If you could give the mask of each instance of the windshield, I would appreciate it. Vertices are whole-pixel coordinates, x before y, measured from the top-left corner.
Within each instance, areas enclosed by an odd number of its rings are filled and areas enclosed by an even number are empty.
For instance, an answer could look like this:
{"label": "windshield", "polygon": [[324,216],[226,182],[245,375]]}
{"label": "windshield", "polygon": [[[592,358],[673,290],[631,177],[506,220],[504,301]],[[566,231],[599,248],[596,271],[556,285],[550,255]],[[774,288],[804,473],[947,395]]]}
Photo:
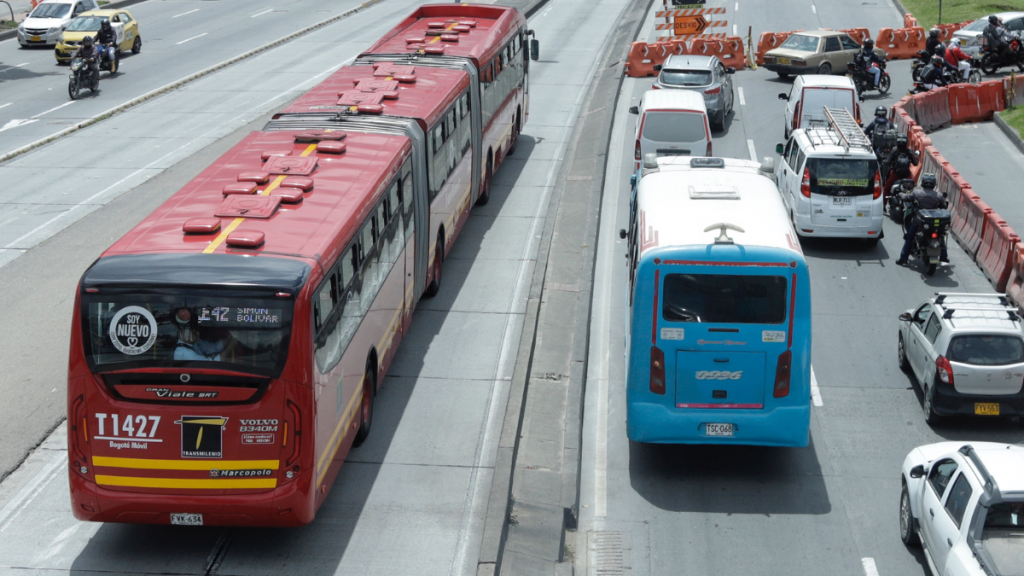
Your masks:
{"label": "windshield", "polygon": [[662,70],[660,80],[663,84],[671,86],[681,86],[685,87],[694,86],[705,86],[711,84],[712,76],[710,70]]}
{"label": "windshield", "polygon": [[34,18],[65,18],[69,14],[71,6],[70,4],[57,3],[44,3],[37,6],[37,8],[31,13],[29,17]]}
{"label": "windshield", "polygon": [[989,366],[1016,364],[1024,362],[1024,341],[1014,336],[976,335],[956,336],[951,342],[947,354],[948,360],[966,364]]}
{"label": "windshield", "polygon": [[643,131],[643,137],[648,140],[659,142],[696,142],[703,141],[706,137],[705,120],[703,114],[692,112],[650,112],[646,114]]}
{"label": "windshield", "polygon": [[806,165],[810,175],[811,192],[817,194],[849,196],[871,195],[874,191],[874,179],[877,169],[877,161],[870,160],[809,158]]}
{"label": "windshield", "polygon": [[186,293],[179,290],[153,288],[129,293],[83,295],[84,342],[90,366],[94,372],[157,367],[213,368],[246,372],[272,377],[279,376],[286,358],[292,318],[292,301],[265,293],[251,294],[235,290],[191,290]]}
{"label": "windshield", "polygon": [[97,31],[101,28],[101,23],[107,20],[107,17],[91,16],[84,16],[73,19],[69,24],[66,30],[69,31]]}
{"label": "windshield", "polygon": [[812,52],[817,52],[819,42],[820,38],[814,36],[810,36],[798,34],[792,34],[779,48],[801,51]]}
{"label": "windshield", "polygon": [[723,275],[700,274],[668,274],[664,280],[663,317],[667,321],[740,324],[781,324],[786,320],[787,304],[787,279],[782,276]]}
{"label": "windshield", "polygon": [[975,21],[968,25],[962,28],[962,30],[969,31],[983,31],[988,23],[988,17],[986,17]]}

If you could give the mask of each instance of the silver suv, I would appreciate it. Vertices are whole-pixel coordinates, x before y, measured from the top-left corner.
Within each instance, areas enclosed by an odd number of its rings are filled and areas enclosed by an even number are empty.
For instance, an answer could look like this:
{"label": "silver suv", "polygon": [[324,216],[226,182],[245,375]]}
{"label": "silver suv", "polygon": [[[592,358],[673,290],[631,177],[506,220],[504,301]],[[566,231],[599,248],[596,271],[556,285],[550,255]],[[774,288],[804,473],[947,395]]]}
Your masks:
{"label": "silver suv", "polygon": [[923,407],[926,422],[933,425],[943,416],[968,415],[1019,418],[1024,411],[1024,330],[1016,306],[1001,294],[939,293],[919,306],[900,315],[898,358],[901,369],[912,373],[919,383],[924,396]]}
{"label": "silver suv", "polygon": [[716,56],[672,55],[659,67],[655,67],[659,74],[651,88],[656,89],[683,89],[693,91],[703,95],[711,123],[719,130],[723,129],[728,113],[732,111],[734,106],[734,90],[731,75],[735,73],[735,68],[726,67]]}

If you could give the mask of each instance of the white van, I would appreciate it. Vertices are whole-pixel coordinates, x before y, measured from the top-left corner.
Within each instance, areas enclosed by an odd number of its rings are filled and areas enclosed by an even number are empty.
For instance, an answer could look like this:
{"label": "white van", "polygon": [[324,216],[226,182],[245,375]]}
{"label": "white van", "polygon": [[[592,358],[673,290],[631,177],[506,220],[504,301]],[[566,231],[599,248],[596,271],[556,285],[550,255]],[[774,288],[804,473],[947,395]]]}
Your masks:
{"label": "white van", "polygon": [[826,121],[823,111],[824,107],[841,109],[845,108],[851,112],[858,123],[861,121],[859,99],[853,80],[845,76],[821,75],[802,75],[795,78],[790,94],[780,93],[777,98],[787,101],[784,114],[785,138],[789,138],[792,130],[817,126],[824,126]]}
{"label": "white van", "polygon": [[883,196],[877,161],[870,143],[848,110],[830,108],[822,111],[827,125],[817,128],[795,129],[785,144],[778,144],[776,151],[782,156],[775,168],[779,188],[785,200],[798,237],[826,237],[859,238],[866,240],[870,246],[875,246],[883,235]]}
{"label": "white van", "polygon": [[655,153],[658,157],[679,155],[684,156],[711,156],[712,148],[709,122],[705,102],[702,95],[688,90],[651,90],[644,93],[639,106],[629,108],[630,113],[639,115],[635,131],[635,162],[634,169],[639,169],[643,157],[648,153]]}

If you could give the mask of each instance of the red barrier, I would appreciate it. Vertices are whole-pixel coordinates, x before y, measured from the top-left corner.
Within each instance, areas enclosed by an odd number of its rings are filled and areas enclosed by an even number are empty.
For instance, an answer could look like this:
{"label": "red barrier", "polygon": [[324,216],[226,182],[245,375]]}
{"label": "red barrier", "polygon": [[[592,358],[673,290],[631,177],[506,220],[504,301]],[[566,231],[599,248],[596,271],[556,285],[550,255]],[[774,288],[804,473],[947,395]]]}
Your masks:
{"label": "red barrier", "polygon": [[[716,56],[724,63],[728,66],[732,66],[742,68],[743,64],[731,64],[727,62],[744,62],[742,42],[738,37],[734,37],[735,44],[728,39],[724,41],[716,38],[696,38],[690,41],[688,54],[708,56]],[[738,45],[738,53],[733,49]]]}
{"label": "red barrier", "polygon": [[995,213],[986,214],[981,241],[976,259],[986,277],[991,281],[998,292],[1005,290],[1013,263],[1013,253],[1019,242],[1019,237],[1008,224]]}
{"label": "red barrier", "polygon": [[934,146],[929,145],[925,147],[920,159],[922,173],[930,173],[936,176],[937,182],[941,183],[944,167],[950,164],[938,151]]}
{"label": "red barrier", "polygon": [[911,176],[916,182],[922,170],[922,164],[920,160],[923,160],[926,148],[932,145],[932,141],[925,133],[921,126],[913,125],[908,134],[908,148],[919,153],[919,162],[917,166],[911,166]]}
{"label": "red barrier", "polygon": [[953,37],[953,33],[963,27],[963,24],[959,23],[953,23],[951,24],[939,24],[934,26],[940,30],[940,41],[947,42]]}
{"label": "red barrier", "polygon": [[957,208],[961,199],[961,190],[971,190],[970,186],[960,175],[953,166],[946,162],[942,166],[942,170],[938,177],[938,184],[937,189],[945,195],[949,204],[949,209],[955,217],[957,212]]}
{"label": "red barrier", "polygon": [[912,127],[918,125],[912,117],[905,109],[897,106],[898,107],[894,107],[893,122],[898,132],[902,134],[909,134]]}
{"label": "red barrier", "polygon": [[757,48],[755,52],[757,65],[764,65],[764,56],[766,52],[779,46],[791,35],[796,31],[792,32],[783,32],[779,33],[767,32],[763,32],[759,39]]}
{"label": "red barrier", "polygon": [[668,43],[660,42],[649,44],[642,42],[635,42],[631,44],[624,70],[626,75],[632,77],[638,77],[655,76],[659,73],[654,70],[654,66],[662,64],[668,55]]}
{"label": "red barrier", "polygon": [[918,25],[915,17],[910,13],[906,13],[908,14],[904,14],[904,27],[907,28],[913,27]]}
{"label": "red barrier", "polygon": [[866,28],[852,28],[850,29],[840,29],[839,31],[847,33],[849,36],[862,45],[866,40],[871,38],[869,30]]}
{"label": "red barrier", "polygon": [[886,28],[881,28],[876,39],[876,46],[884,50],[890,59],[899,59],[912,58],[919,51],[925,48],[926,34],[923,28],[916,26],[896,29]]}
{"label": "red barrier", "polygon": [[986,215],[995,212],[972,191],[962,190],[957,212],[953,219],[952,229],[955,237],[965,251],[973,258],[977,255],[983,234]]}
{"label": "red barrier", "polygon": [[1013,264],[1007,284],[1006,289],[1007,294],[1020,310],[1024,310],[1024,248],[1019,245],[1013,250]]}
{"label": "red barrier", "polygon": [[931,131],[938,128],[950,125],[952,121],[949,104],[948,89],[943,87],[913,96],[915,114],[914,116],[918,124],[926,131]]}
{"label": "red barrier", "polygon": [[732,36],[725,39],[724,43],[724,54],[718,56],[725,66],[734,68],[737,70],[743,70],[747,65],[743,39],[737,36]]}
{"label": "red barrier", "polygon": [[682,55],[689,54],[690,49],[688,44],[684,39],[674,38],[665,42],[667,51],[669,56],[674,55]]}
{"label": "red barrier", "polygon": [[957,84],[949,87],[948,93],[949,99],[948,103],[952,119],[954,124],[987,120],[992,120],[995,111],[1001,111],[1005,109],[1005,102],[1004,85],[1002,80],[984,81],[977,85],[963,84]]}

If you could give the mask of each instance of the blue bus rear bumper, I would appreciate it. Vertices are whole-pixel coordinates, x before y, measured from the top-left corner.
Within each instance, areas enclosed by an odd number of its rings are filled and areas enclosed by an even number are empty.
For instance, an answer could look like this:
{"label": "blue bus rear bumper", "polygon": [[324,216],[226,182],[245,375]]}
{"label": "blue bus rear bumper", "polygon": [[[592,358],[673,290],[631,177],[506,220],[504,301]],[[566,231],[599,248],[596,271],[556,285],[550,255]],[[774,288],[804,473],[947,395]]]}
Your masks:
{"label": "blue bus rear bumper", "polygon": [[[647,443],[687,444],[760,445],[766,446],[805,447],[809,441],[810,406],[777,407],[768,412],[761,410],[710,410],[670,408],[661,404],[630,402],[627,406],[627,435],[630,440]],[[708,436],[704,434],[704,423],[733,423],[735,436],[729,437]]]}

